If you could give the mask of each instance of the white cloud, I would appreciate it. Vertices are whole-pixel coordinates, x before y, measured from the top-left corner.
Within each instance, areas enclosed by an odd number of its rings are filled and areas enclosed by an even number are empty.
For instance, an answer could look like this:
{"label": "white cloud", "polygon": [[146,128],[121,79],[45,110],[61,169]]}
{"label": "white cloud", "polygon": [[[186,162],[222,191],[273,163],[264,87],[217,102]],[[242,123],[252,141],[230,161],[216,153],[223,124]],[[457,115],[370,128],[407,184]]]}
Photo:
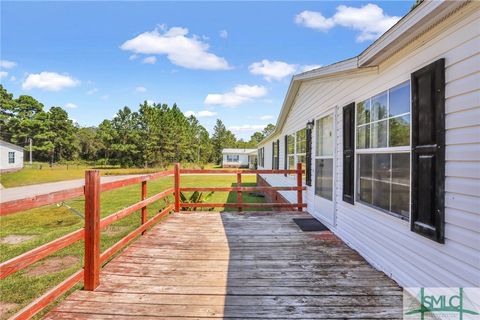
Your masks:
{"label": "white cloud", "polygon": [[135,88],[135,92],[138,93],[143,93],[147,91],[147,90],[146,88],[142,86],[139,86]]}
{"label": "white cloud", "polygon": [[107,100],[111,97],[107,94],[105,95],[104,95],[100,98],[103,100]]}
{"label": "white cloud", "polygon": [[225,39],[228,38],[228,31],[226,30],[221,30],[219,33],[219,35],[220,37]]}
{"label": "white cloud", "polygon": [[297,65],[293,64],[289,64],[285,62],[281,61],[272,61],[264,59],[260,62],[256,62],[251,64],[249,68],[250,73],[257,75],[262,75],[267,81],[276,80],[280,80],[290,75],[294,74],[296,69],[297,69]]}
{"label": "white cloud", "polygon": [[281,80],[286,77],[294,74],[303,72],[314,69],[320,67],[320,65],[306,65],[290,64],[286,62],[280,61],[272,61],[265,59],[261,61],[253,63],[249,66],[250,73],[263,76],[265,80],[269,81],[276,80]]}
{"label": "white cloud", "polygon": [[0,79],[4,78],[8,76],[8,72],[4,71],[0,71]]}
{"label": "white cloud", "polygon": [[328,19],[323,16],[320,12],[310,11],[307,10],[302,12],[295,16],[295,23],[302,25],[306,27],[322,31],[327,31],[335,25],[333,19]]}
{"label": "white cloud", "polygon": [[205,117],[212,117],[217,115],[219,113],[208,110],[204,110],[196,112],[191,110],[184,112],[184,115],[187,117],[193,116],[192,115],[198,118]]}
{"label": "white cloud", "polygon": [[150,56],[145,58],[142,60],[142,63],[147,64],[155,64],[157,60],[158,59],[154,56]]}
{"label": "white cloud", "polygon": [[222,70],[229,69],[230,67],[227,61],[223,58],[209,52],[209,45],[201,40],[198,36],[188,36],[189,29],[180,27],[173,27],[167,30],[164,28],[156,29],[150,32],[145,32],[125,42],[121,45],[121,49],[131,51],[136,54],[149,54],[147,55],[157,54],[166,55],[169,60],[174,64],[189,69]]}
{"label": "white cloud", "polygon": [[133,54],[129,56],[129,60],[135,60],[139,58],[139,55],[135,54]]}
{"label": "white cloud", "polygon": [[196,115],[195,111],[189,110],[185,112],[184,111],[184,116],[187,117],[189,117],[193,115],[194,116]]}
{"label": "white cloud", "polygon": [[314,64],[312,65],[306,65],[302,66],[299,68],[299,72],[301,73],[313,70],[321,67],[323,65]]}
{"label": "white cloud", "polygon": [[42,72],[37,74],[29,74],[25,80],[22,84],[22,88],[25,90],[36,88],[49,91],[58,91],[70,87],[75,87],[81,82],[67,75],[63,75],[53,72]]}
{"label": "white cloud", "polygon": [[262,120],[266,120],[273,119],[273,116],[271,115],[263,115],[265,116],[261,116],[260,119]]}
{"label": "white cloud", "polygon": [[71,109],[76,109],[78,106],[76,104],[69,102],[70,103],[66,103],[64,106],[64,108]]}
{"label": "white cloud", "polygon": [[10,78],[10,82],[11,80],[12,82],[16,81],[16,77],[15,76],[11,76]]}
{"label": "white cloud", "polygon": [[6,60],[0,60],[0,68],[10,69],[16,66],[17,64],[17,63],[12,61]]}
{"label": "white cloud", "polygon": [[245,124],[247,125],[233,126],[228,127],[228,131],[229,130],[236,134],[254,133],[256,131],[262,130],[267,126],[265,125],[253,125]]}
{"label": "white cloud", "polygon": [[369,4],[358,8],[341,5],[336,8],[336,13],[330,18],[325,18],[320,12],[308,11],[303,11],[295,17],[295,22],[306,27],[322,31],[326,31],[338,25],[360,31],[356,39],[359,42],[376,39],[397,22],[402,17],[394,16],[390,16],[384,13],[383,9],[375,4]]}
{"label": "white cloud", "polygon": [[235,107],[245,102],[250,101],[255,98],[258,98],[267,95],[267,89],[263,86],[254,85],[252,86],[243,84],[235,86],[233,90],[222,94],[208,94],[205,99],[204,103],[208,105],[221,105],[229,107]]}
{"label": "white cloud", "polygon": [[93,95],[99,91],[98,88],[93,88],[89,90],[85,93],[88,95]]}

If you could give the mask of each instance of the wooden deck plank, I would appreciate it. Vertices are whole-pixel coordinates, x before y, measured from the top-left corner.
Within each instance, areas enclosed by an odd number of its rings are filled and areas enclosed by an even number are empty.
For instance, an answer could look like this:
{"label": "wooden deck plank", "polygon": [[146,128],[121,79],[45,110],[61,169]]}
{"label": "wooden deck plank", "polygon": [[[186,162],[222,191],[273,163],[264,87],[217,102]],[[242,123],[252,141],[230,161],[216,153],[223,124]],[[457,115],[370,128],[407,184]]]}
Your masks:
{"label": "wooden deck plank", "polygon": [[101,274],[101,284],[94,292],[76,291],[45,317],[49,319],[129,319],[139,317],[143,319],[203,319],[207,318],[250,319],[314,319],[367,318],[388,319],[401,318],[402,290],[384,274],[371,267],[364,259],[329,232],[302,232],[291,218],[310,218],[305,212],[228,212],[224,213],[194,212],[186,214],[175,214],[165,223],[158,225],[127,248],[104,268]]}

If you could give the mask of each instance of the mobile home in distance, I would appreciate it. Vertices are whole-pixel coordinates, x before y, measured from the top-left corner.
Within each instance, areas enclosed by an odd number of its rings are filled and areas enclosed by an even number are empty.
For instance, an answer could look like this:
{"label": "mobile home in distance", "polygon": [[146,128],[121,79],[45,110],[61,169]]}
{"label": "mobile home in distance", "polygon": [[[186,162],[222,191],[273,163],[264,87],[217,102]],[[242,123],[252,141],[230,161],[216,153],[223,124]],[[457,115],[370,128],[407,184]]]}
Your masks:
{"label": "mobile home in distance", "polygon": [[7,142],[0,140],[0,172],[6,172],[15,171],[19,170],[23,168],[24,151],[23,147]]}
{"label": "mobile home in distance", "polygon": [[[308,204],[307,210],[378,269],[383,271],[404,287],[480,287],[480,8],[480,1],[424,1],[358,56],[350,59],[294,76],[287,92],[274,132],[259,144],[259,169],[290,169],[301,161],[306,169],[304,201]],[[295,184],[293,177],[263,174],[258,178],[273,186],[290,186]],[[283,199],[295,203],[294,193],[279,191]]]}
{"label": "mobile home in distance", "polygon": [[222,168],[254,168],[256,162],[257,156],[257,149],[222,149]]}

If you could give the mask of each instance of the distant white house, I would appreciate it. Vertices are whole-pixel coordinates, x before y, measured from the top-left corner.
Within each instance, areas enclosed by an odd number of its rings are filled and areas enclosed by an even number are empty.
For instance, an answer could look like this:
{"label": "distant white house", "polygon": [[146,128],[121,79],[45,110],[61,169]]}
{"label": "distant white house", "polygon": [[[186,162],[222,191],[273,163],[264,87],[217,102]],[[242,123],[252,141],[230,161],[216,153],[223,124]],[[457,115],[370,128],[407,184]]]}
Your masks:
{"label": "distant white house", "polygon": [[257,149],[223,149],[222,154],[222,167],[226,168],[235,167],[252,168],[254,167],[257,155]]}
{"label": "distant white house", "polygon": [[22,169],[23,167],[24,150],[23,147],[19,146],[0,140],[0,172],[16,171]]}

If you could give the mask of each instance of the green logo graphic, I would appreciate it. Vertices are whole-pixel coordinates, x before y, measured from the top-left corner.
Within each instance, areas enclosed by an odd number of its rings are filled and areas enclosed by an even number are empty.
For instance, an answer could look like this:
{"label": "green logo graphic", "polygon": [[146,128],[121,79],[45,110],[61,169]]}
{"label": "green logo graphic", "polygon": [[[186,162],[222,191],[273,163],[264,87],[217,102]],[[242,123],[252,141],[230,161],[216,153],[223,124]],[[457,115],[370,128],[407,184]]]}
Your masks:
{"label": "green logo graphic", "polygon": [[419,315],[419,319],[424,320],[426,315],[442,318],[448,314],[449,320],[454,315],[458,316],[458,320],[463,320],[465,315],[471,315],[475,316],[480,314],[476,311],[465,308],[465,303],[466,299],[463,288],[458,288],[458,293],[445,292],[440,290],[435,295],[435,287],[430,290],[430,294],[426,293],[425,288],[420,288],[420,294],[417,298],[420,305],[417,304],[413,310],[406,311],[403,315],[408,316]]}

